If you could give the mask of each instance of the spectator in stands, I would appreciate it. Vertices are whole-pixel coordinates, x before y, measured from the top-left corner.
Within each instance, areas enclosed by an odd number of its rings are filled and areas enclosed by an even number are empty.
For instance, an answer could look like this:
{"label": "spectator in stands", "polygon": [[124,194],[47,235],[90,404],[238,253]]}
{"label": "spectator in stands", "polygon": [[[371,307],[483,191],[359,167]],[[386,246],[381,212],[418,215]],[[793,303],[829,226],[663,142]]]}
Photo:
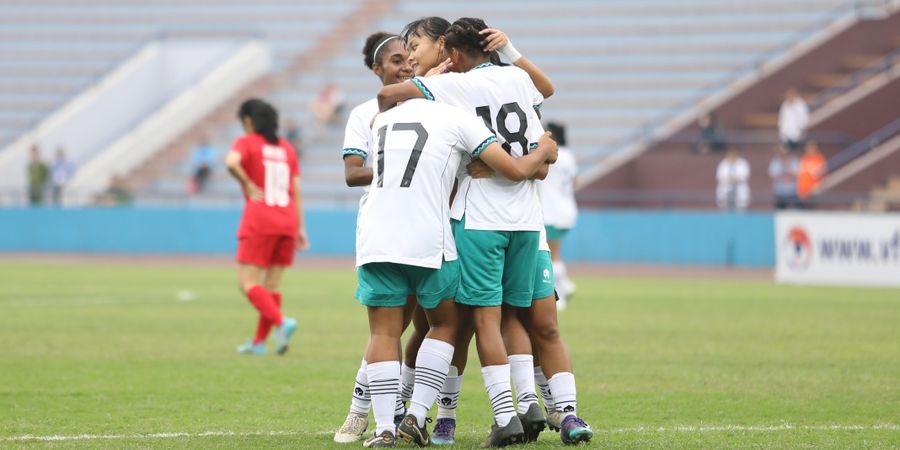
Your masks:
{"label": "spectator in stands", "polygon": [[827,171],[827,160],[818,148],[817,143],[813,141],[806,142],[804,154],[800,161],[797,182],[797,193],[799,200],[799,205],[805,208],[809,207],[809,201],[811,196],[819,187],[823,178]]}
{"label": "spectator in stands", "polygon": [[210,176],[216,159],[216,150],[209,142],[209,138],[203,138],[197,146],[192,151],[192,168],[193,166],[192,192],[198,193],[203,191]]}
{"label": "spectator in stands", "polygon": [[725,158],[719,163],[716,174],[717,181],[716,198],[717,205],[723,210],[730,211],[743,211],[748,207],[750,200],[750,191],[748,182],[750,175],[750,167],[747,161],[739,155],[734,147],[728,149]]}
{"label": "spectator in stands", "polygon": [[724,151],[727,147],[724,130],[720,125],[714,112],[703,113],[698,122],[700,129],[698,136],[693,146],[693,153],[706,154],[712,152],[718,153]]}
{"label": "spectator in stands", "polygon": [[310,103],[309,108],[316,120],[315,125],[316,127],[314,140],[318,141],[324,136],[324,129],[327,124],[338,121],[342,110],[344,101],[342,92],[334,83],[327,83],[322,89],[313,101]]}
{"label": "spectator in stands", "polygon": [[791,88],[786,92],[785,99],[780,108],[778,120],[779,134],[782,144],[790,150],[796,150],[802,147],[809,121],[809,110],[807,105],[795,89]]}
{"label": "spectator in stands", "polygon": [[58,206],[62,206],[62,196],[64,187],[72,177],[75,171],[74,165],[66,159],[64,148],[61,147],[57,149],[56,158],[53,163],[51,171],[52,199],[54,205]]}
{"label": "spectator in stands", "polygon": [[295,119],[287,119],[284,127],[285,131],[285,137],[294,148],[299,161],[302,155],[302,145],[301,130]]}
{"label": "spectator in stands", "polygon": [[118,175],[113,175],[113,176],[107,189],[98,197],[98,203],[108,206],[119,206],[129,204],[132,199],[132,195],[123,176]]}
{"label": "spectator in stands", "polygon": [[768,169],[768,173],[773,182],[773,191],[775,198],[775,209],[783,209],[792,208],[797,205],[797,177],[799,172],[800,164],[799,159],[788,151],[783,145],[776,148],[776,154],[770,162]]}
{"label": "spectator in stands", "polygon": [[38,206],[43,204],[49,176],[49,170],[48,166],[43,160],[41,156],[40,151],[37,145],[32,145],[30,152],[30,161],[27,167],[28,183],[28,197],[30,205],[34,206]]}

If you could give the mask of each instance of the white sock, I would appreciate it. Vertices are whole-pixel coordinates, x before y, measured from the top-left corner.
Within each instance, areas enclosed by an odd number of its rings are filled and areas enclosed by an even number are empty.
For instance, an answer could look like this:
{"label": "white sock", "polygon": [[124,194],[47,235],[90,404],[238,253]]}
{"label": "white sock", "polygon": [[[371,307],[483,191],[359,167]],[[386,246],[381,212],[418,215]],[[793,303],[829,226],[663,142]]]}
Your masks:
{"label": "white sock", "polygon": [[540,366],[534,366],[534,377],[542,396],[545,408],[548,412],[555,410],[555,405],[548,382]]}
{"label": "white sock", "polygon": [[533,366],[533,356],[529,354],[508,355],[513,386],[515,389],[518,414],[525,414],[530,406],[538,402],[538,399],[535,388],[535,380]]}
{"label": "white sock", "polygon": [[404,362],[401,371],[400,396],[403,402],[407,402],[411,400],[415,379],[415,369],[407,366]]}
{"label": "white sock", "polygon": [[492,408],[497,425],[501,427],[508,425],[515,412],[512,399],[510,379],[510,366],[507,364],[482,367],[482,372],[484,383]]}
{"label": "white sock", "polygon": [[564,262],[560,258],[560,260],[552,260],[552,266],[555,279],[558,285],[566,286],[568,282],[567,270]]}
{"label": "white sock", "polygon": [[395,433],[395,426],[393,420],[393,413],[399,386],[400,370],[400,361],[385,361],[381,362],[368,364],[367,371],[372,408],[376,422],[375,434],[379,435],[386,430]]}
{"label": "white sock", "polygon": [[448,375],[441,390],[438,394],[437,403],[438,401],[438,410],[437,419],[449,418],[456,419],[456,409],[458,405],[462,379],[464,378],[458,375],[458,369],[454,366],[450,366]]}
{"label": "white sock", "polygon": [[355,383],[352,396],[350,408],[350,412],[360,414],[368,415],[371,403],[371,399],[368,386],[367,367],[367,363],[365,359],[363,359],[356,375]]}
{"label": "white sock", "polygon": [[444,384],[449,370],[454,351],[454,346],[440,340],[425,338],[419,350],[416,360],[416,376],[415,385],[410,405],[409,413],[416,417],[419,427],[424,426],[427,414],[433,405],[439,391]]}
{"label": "white sock", "polygon": [[577,406],[576,397],[576,391],[575,378],[573,374],[569,372],[561,372],[552,376],[548,381],[555,403],[555,407],[557,411],[563,413],[564,417],[571,415],[575,415]]}

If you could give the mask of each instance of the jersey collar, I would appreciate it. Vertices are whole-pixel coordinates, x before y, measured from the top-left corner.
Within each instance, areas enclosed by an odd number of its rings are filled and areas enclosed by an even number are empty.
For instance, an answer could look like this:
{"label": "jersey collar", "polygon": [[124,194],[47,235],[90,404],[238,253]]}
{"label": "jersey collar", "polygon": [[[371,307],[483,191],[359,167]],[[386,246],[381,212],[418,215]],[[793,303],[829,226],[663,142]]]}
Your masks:
{"label": "jersey collar", "polygon": [[476,66],[469,70],[470,72],[475,70],[478,69],[487,67],[495,65],[492,62],[488,61],[487,61]]}

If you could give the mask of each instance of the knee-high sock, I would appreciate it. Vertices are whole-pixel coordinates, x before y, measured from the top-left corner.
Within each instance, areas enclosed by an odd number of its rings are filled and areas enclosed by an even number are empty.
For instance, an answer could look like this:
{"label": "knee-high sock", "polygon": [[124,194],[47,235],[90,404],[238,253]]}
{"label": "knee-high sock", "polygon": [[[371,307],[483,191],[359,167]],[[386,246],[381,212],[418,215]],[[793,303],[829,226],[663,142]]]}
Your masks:
{"label": "knee-high sock", "polygon": [[461,388],[462,376],[458,375],[458,369],[454,366],[450,366],[447,377],[442,388],[438,394],[437,400],[438,404],[438,411],[437,418],[456,418],[456,409],[458,405]]}
{"label": "knee-high sock", "polygon": [[[273,323],[262,315],[259,316],[258,325],[255,337],[253,343],[257,344],[266,340],[273,325]],[[282,297],[280,293],[276,292],[271,292],[272,297],[280,312],[282,301]]]}
{"label": "knee-high sock", "polygon": [[548,381],[555,403],[556,410],[566,415],[576,414],[577,403],[576,398],[576,388],[574,375],[569,372],[561,372],[556,374]]}
{"label": "knee-high sock", "polygon": [[376,436],[385,431],[395,432],[395,426],[393,420],[393,413],[399,386],[400,370],[400,361],[384,361],[368,364],[366,370],[369,383],[369,388],[371,399],[372,409],[374,413],[376,422]]}
{"label": "knee-high sock", "polygon": [[530,406],[538,402],[538,399],[535,388],[535,381],[533,363],[533,356],[529,354],[508,355],[508,360],[510,364],[512,383],[516,393],[517,411],[520,414],[525,414]]}
{"label": "knee-high sock", "polygon": [[548,382],[542,369],[540,366],[534,366],[534,375],[536,383],[541,393],[544,403],[544,407],[548,412],[555,411],[555,404]]}
{"label": "knee-high sock", "polygon": [[427,414],[433,405],[439,391],[443,386],[450,368],[450,363],[453,356],[454,346],[448,343],[439,340],[426,338],[419,350],[416,360],[416,378],[409,413],[416,417],[419,426],[424,426]]}
{"label": "knee-high sock", "polygon": [[482,368],[482,372],[484,383],[491,405],[497,425],[501,427],[508,425],[511,419],[515,414],[515,409],[513,405],[510,380],[510,365],[503,365],[487,366]]}
{"label": "knee-high sock", "polygon": [[280,326],[282,321],[282,316],[280,310],[271,294],[266,289],[259,285],[255,285],[245,293],[249,300],[264,318],[276,326]]}
{"label": "knee-high sock", "polygon": [[363,359],[356,375],[352,396],[350,410],[352,413],[368,415],[371,404],[371,399],[369,391],[367,371],[367,363],[365,359]]}

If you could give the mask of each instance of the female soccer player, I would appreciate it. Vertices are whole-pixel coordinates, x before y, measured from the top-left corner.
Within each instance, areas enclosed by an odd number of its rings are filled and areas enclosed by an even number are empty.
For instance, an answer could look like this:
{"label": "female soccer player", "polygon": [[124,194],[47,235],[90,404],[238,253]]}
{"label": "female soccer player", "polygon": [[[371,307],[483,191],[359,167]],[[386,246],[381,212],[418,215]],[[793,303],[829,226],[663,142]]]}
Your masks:
{"label": "female soccer player", "polygon": [[[369,154],[373,152],[374,146],[370,124],[374,116],[378,113],[377,100],[374,98],[354,108],[351,112],[346,126],[343,150],[343,158],[345,169],[345,179],[348,186],[365,186],[364,192],[360,200],[360,209],[365,205],[373,175],[373,169],[367,164]],[[408,54],[399,36],[383,32],[375,32],[367,38],[363,47],[364,65],[376,75],[384,86],[406,81],[412,77],[413,73],[408,61]],[[367,362],[363,359],[357,372],[351,400],[350,410],[343,424],[334,436],[334,442],[347,443],[359,440],[367,428],[369,411],[371,402],[366,372]],[[418,344],[414,345],[417,350],[427,331],[427,321],[423,331],[418,328],[409,339]],[[402,396],[395,405],[395,418],[398,423],[406,413]],[[414,296],[408,304],[414,308],[416,305]],[[412,361],[404,366],[414,366],[414,353]],[[411,396],[412,384],[410,381],[408,391]],[[404,372],[405,378],[409,378],[410,374]]]}
{"label": "female soccer player", "polygon": [[561,250],[562,240],[576,222],[578,214],[574,191],[574,184],[577,173],[577,164],[574,154],[566,148],[566,134],[564,126],[554,122],[550,122],[547,128],[553,135],[559,146],[559,158],[550,170],[546,179],[540,185],[540,190],[548,242],[551,252],[552,259],[553,273],[559,295],[557,307],[560,311],[564,309],[570,296],[574,294],[575,284],[569,279],[565,264],[562,259]]}
{"label": "female soccer player", "polygon": [[[489,56],[481,51],[479,36],[483,36],[488,29],[481,20],[463,19],[456,22],[463,28],[452,40],[450,32],[442,39],[424,39],[420,36],[411,35],[408,44],[417,74],[429,73],[430,65],[443,58],[442,51],[451,54],[450,70],[458,72],[476,69],[465,75],[442,76],[413,80],[418,89],[406,84],[383,89],[379,96],[380,106],[384,107],[407,98],[423,97],[460,105],[474,111],[488,123],[494,123],[492,109],[497,108],[498,137],[512,143],[518,143],[524,153],[528,139],[523,133],[523,118],[527,119],[525,112],[530,107],[520,106],[518,111],[513,111],[513,105],[497,99],[498,95],[504,88],[500,86],[478,96],[478,91],[467,78],[497,70],[488,62]],[[552,273],[548,247],[542,238],[542,243],[537,262],[533,267],[531,292],[538,301],[533,303],[530,323],[538,348],[548,354],[544,370],[550,374],[552,390],[560,400],[553,406],[548,406],[552,416],[564,415],[561,438],[566,444],[589,440],[592,434],[587,424],[575,415],[575,387],[568,353],[559,337],[556,322]],[[539,410],[533,411],[536,401],[533,382],[535,373],[543,373],[537,367],[531,374],[531,357],[527,335],[518,332],[518,337],[511,341],[520,343],[510,360],[518,393],[520,418],[524,422],[532,422],[526,426],[531,440],[543,427],[543,418],[535,417]],[[472,199],[464,177],[460,192],[466,199],[466,211],[479,202]],[[519,127],[516,131],[507,129],[506,117],[514,113],[519,117]],[[504,197],[500,194],[481,202],[488,204]],[[552,320],[548,320],[546,304],[552,307]],[[461,250],[464,274],[466,269],[465,251]],[[539,97],[535,94],[533,106],[537,106]],[[516,85],[515,81],[500,84],[506,86]],[[504,331],[510,328],[504,320]],[[531,210],[538,204],[533,200]],[[507,314],[512,318],[521,314]],[[509,145],[507,151],[517,148]]]}
{"label": "female soccer player", "polygon": [[238,115],[246,134],[236,140],[226,159],[228,170],[240,184],[245,197],[245,206],[237,235],[239,243],[237,253],[239,287],[260,314],[256,336],[236,349],[241,353],[262,355],[266,352],[265,341],[272,326],[276,327],[276,354],[284,354],[288,349],[288,343],[297,326],[297,320],[281,315],[281,295],[278,290],[284,268],[291,265],[296,250],[306,250],[309,245],[303,219],[303,206],[300,188],[299,170],[295,152],[288,141],[277,136],[278,113],[270,104],[258,99],[249,99],[240,106]]}
{"label": "female soccer player", "polygon": [[403,309],[409,294],[414,294],[426,313],[430,328],[415,360],[416,378],[409,412],[396,430],[405,440],[423,446],[431,443],[425,425],[427,412],[431,408],[449,370],[457,328],[457,307],[453,300],[459,286],[459,273],[454,236],[450,229],[449,198],[462,155],[478,157],[505,177],[514,180],[523,180],[533,175],[547,160],[556,158],[556,145],[545,136],[541,138],[541,147],[525,157],[513,159],[497,143],[493,133],[478,119],[456,107],[419,100],[409,102],[376,117],[373,127],[376,131],[377,155],[374,178],[365,204],[360,212],[357,234],[358,299],[368,309],[370,329],[367,372],[376,424],[375,435],[364,443],[364,447],[392,447],[395,440],[393,416],[400,373],[400,335],[403,329]]}

